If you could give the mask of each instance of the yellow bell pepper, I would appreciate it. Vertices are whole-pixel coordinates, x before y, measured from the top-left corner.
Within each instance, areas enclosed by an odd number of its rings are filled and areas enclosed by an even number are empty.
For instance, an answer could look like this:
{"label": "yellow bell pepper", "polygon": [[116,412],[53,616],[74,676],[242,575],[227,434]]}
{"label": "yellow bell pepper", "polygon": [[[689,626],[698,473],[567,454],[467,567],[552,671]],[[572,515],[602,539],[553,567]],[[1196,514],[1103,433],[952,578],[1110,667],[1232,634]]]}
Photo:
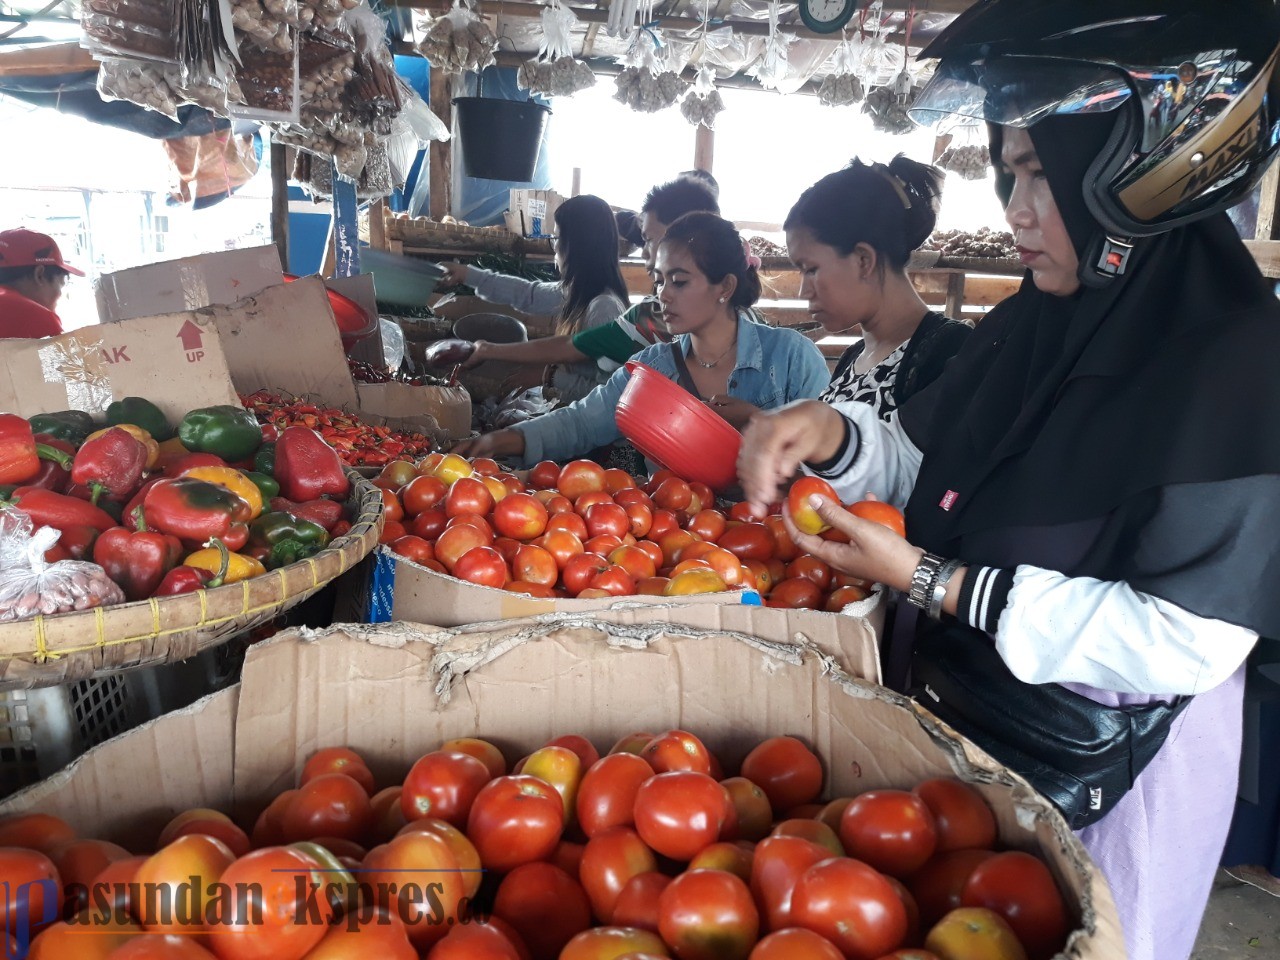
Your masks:
{"label": "yellow bell pepper", "polygon": [[194,468],[183,473],[184,478],[198,479],[221,486],[245,501],[250,507],[250,520],[256,518],[262,513],[264,505],[261,492],[257,485],[241,471],[230,467],[203,466]]}
{"label": "yellow bell pepper", "polygon": [[[227,570],[223,583],[234,583],[264,574],[266,570],[261,562],[251,557],[233,552],[229,554]],[[215,548],[205,548],[194,552],[185,558],[182,565],[211,572],[216,575],[222,567],[222,551]]]}
{"label": "yellow bell pepper", "polygon": [[108,427],[90,434],[86,441],[94,439],[111,429],[121,429],[128,433],[144,444],[147,449],[147,460],[146,469],[149,471],[155,468],[160,456],[160,444],[154,440],[149,432],[142,428],[132,424],[121,424],[114,427]]}

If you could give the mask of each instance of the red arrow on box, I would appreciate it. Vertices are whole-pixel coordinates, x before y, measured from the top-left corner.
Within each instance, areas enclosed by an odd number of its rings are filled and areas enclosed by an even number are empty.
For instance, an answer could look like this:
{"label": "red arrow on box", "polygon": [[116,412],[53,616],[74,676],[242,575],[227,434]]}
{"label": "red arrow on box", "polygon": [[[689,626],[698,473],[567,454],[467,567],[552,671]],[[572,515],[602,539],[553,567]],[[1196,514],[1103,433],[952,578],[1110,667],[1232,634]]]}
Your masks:
{"label": "red arrow on box", "polygon": [[202,348],[202,330],[193,321],[187,320],[178,332],[177,337],[181,339],[184,350],[190,351]]}

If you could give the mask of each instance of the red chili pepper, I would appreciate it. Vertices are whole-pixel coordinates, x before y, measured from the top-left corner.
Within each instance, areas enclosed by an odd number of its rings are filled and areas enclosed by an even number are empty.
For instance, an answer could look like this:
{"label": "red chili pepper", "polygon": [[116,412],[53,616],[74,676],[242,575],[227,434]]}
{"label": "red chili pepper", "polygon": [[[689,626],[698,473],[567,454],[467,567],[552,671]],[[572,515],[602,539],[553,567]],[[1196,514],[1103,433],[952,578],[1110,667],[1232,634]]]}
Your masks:
{"label": "red chili pepper", "polygon": [[350,483],[344,472],[342,463],[336,451],[312,430],[299,427],[291,427],[283,432],[276,443],[275,477],[280,484],[282,497],[298,502],[307,502],[328,496],[345,501],[350,489]]}
{"label": "red chili pepper", "polygon": [[103,493],[118,498],[128,497],[138,488],[147,465],[149,451],[145,445],[123,429],[111,427],[99,436],[86,442],[77,453],[71,469],[71,478],[74,483],[86,485],[93,491],[91,502],[95,503]]}
{"label": "red chili pepper", "polygon": [[45,489],[29,486],[22,486],[14,490],[11,502],[30,516],[35,526],[48,526],[61,530],[73,527],[88,526],[104,531],[119,525],[110,515],[100,508],[84,500]]}
{"label": "red chili pepper", "polygon": [[64,451],[36,441],[29,422],[24,418],[11,414],[0,414],[0,485],[26,484],[39,474],[42,460],[54,461],[66,469],[70,469],[71,459]]}
{"label": "red chili pepper", "polygon": [[121,527],[103,533],[94,545],[93,560],[106,571],[107,575],[121,587],[127,599],[133,601],[144,599],[152,595],[168,572],[177,565],[184,552],[181,542],[175,536],[147,530],[141,505],[131,518],[137,528],[131,531]]}

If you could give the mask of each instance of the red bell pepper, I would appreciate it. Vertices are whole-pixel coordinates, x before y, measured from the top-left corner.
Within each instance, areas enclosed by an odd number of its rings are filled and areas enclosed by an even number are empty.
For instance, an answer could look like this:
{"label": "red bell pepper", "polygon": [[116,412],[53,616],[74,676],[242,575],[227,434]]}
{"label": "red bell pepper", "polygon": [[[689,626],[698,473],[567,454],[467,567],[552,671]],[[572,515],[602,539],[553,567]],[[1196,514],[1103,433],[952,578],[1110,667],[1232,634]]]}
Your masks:
{"label": "red bell pepper", "polygon": [[63,451],[36,440],[29,422],[24,418],[11,414],[0,414],[0,485],[27,484],[40,473],[42,459],[60,464],[65,470],[70,468],[71,458]]}
{"label": "red bell pepper", "polygon": [[216,574],[204,569],[185,566],[176,566],[169,570],[151,595],[155,597],[174,596],[212,588],[222,585],[229,570],[230,555],[227,546],[217,539],[210,541],[210,545],[218,549],[221,556],[220,568]]}
{"label": "red bell pepper", "polygon": [[34,437],[38,450],[41,445],[61,452],[66,455],[65,460],[41,459],[38,472],[26,484],[59,492],[65,492],[70,482],[70,466],[75,450],[72,444],[48,434],[38,434]]}
{"label": "red bell pepper", "polygon": [[282,432],[276,443],[275,478],[280,484],[282,497],[298,502],[308,502],[327,496],[344,501],[351,488],[338,453],[314,431],[303,427],[289,427]]}
{"label": "red bell pepper", "polygon": [[35,526],[48,526],[61,530],[81,526],[90,526],[102,532],[119,525],[108,513],[87,501],[41,488],[29,486],[22,486],[13,491],[11,502],[30,516]]}
{"label": "red bell pepper", "polygon": [[127,498],[139,487],[149,459],[149,451],[145,444],[123,429],[114,427],[87,441],[77,452],[71,471],[71,478],[74,484],[88,485],[93,492],[91,502],[95,503],[102,494],[118,498]]}
{"label": "red bell pepper", "polygon": [[352,528],[352,524],[344,519],[340,521],[329,531],[331,542],[340,538],[348,534]]}
{"label": "red bell pepper", "polygon": [[45,561],[50,564],[64,560],[92,561],[93,557],[92,550],[101,531],[91,526],[75,526],[62,530],[59,539],[44,555]]}
{"label": "red bell pepper", "polygon": [[127,599],[133,601],[144,599],[152,595],[168,572],[177,565],[184,552],[182,544],[175,536],[147,530],[140,506],[132,518],[138,527],[133,532],[122,527],[107,531],[97,538],[93,551],[93,561],[103,568],[109,577],[121,587]]}
{"label": "red bell pepper", "polygon": [[206,453],[189,453],[169,461],[165,466],[163,472],[166,476],[174,478],[181,477],[189,470],[199,467],[209,466],[222,467],[228,466],[222,458],[215,455]]}
{"label": "red bell pepper", "polygon": [[228,545],[241,537],[240,544],[247,541],[248,504],[226,488],[201,480],[185,479],[163,479],[153,485],[144,498],[143,511],[148,526],[186,541],[201,543],[213,539],[228,541]]}
{"label": "red bell pepper", "polygon": [[287,513],[296,519],[307,520],[317,524],[329,532],[343,517],[345,507],[336,501],[321,499],[299,504],[280,496],[270,499],[270,511]]}
{"label": "red bell pepper", "polygon": [[152,487],[165,478],[161,477],[155,477],[145,482],[123,508],[121,523],[126,529],[133,530],[138,529],[137,522],[143,519],[142,515],[138,512],[145,502],[145,497]]}

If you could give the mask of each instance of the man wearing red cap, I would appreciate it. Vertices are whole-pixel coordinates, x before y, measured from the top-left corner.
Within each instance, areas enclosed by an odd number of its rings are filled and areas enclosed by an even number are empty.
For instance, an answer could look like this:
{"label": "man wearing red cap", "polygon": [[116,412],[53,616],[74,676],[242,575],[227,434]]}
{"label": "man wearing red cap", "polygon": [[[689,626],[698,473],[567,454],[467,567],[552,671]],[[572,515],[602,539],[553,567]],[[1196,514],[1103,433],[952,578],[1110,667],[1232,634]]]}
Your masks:
{"label": "man wearing red cap", "polygon": [[0,230],[0,338],[35,338],[59,335],[63,332],[61,322],[53,309],[59,299],[68,274],[84,276],[83,272],[65,263],[55,241],[47,235],[24,229]]}

